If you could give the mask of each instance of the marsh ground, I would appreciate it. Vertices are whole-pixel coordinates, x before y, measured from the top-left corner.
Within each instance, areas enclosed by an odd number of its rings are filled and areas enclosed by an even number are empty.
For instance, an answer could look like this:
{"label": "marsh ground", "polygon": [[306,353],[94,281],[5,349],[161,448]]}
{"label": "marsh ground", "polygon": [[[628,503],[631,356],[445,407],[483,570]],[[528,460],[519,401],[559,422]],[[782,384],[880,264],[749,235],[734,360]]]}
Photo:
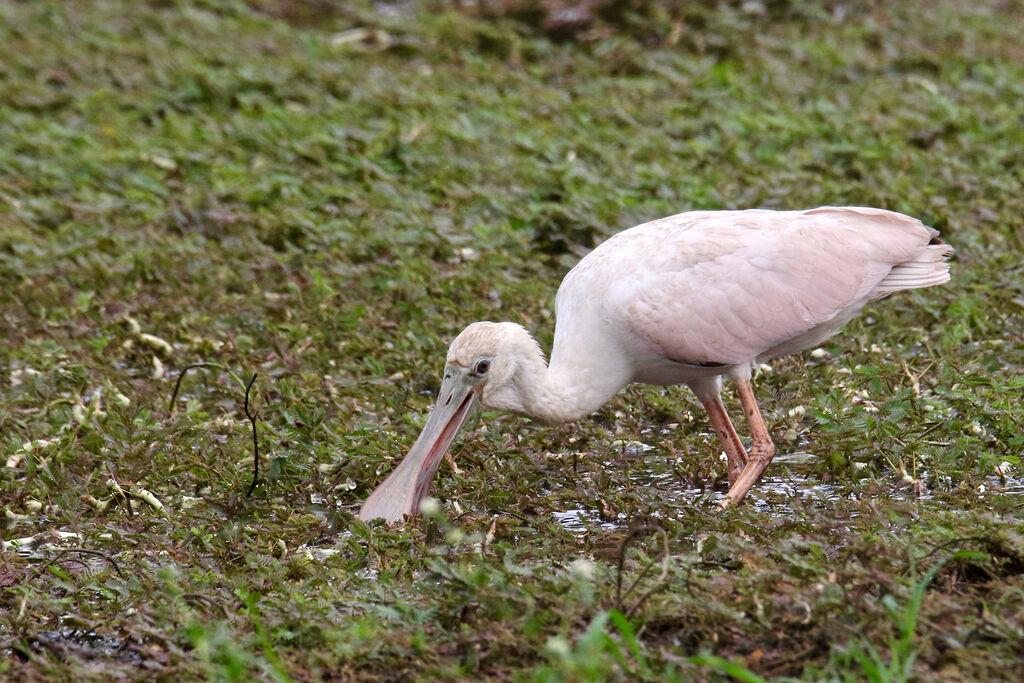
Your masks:
{"label": "marsh ground", "polygon": [[[5,509],[0,575],[0,674],[12,680],[325,680],[431,678],[546,680],[645,679],[1021,680],[1024,675],[1024,492],[1021,482],[1024,297],[1024,53],[1020,2],[691,3],[675,9],[614,3],[582,26],[565,27],[541,12],[488,16],[404,4],[96,2],[0,2],[0,498]],[[878,205],[921,217],[958,249],[952,284],[881,301],[818,352],[777,361],[756,382],[782,455],[746,505],[723,513],[714,503],[726,484],[700,405],[685,390],[631,387],[589,420],[557,429],[486,413],[471,424],[435,484],[443,515],[396,529],[363,525],[352,513],[413,440],[436,389],[446,342],[472,319],[518,320],[550,344],[554,288],[582,248],[641,220],[695,208],[802,208],[825,204]],[[252,448],[242,386],[253,375],[263,472],[251,498]],[[197,361],[217,364],[190,370],[170,407],[175,378]],[[631,537],[643,525],[664,532]]]}

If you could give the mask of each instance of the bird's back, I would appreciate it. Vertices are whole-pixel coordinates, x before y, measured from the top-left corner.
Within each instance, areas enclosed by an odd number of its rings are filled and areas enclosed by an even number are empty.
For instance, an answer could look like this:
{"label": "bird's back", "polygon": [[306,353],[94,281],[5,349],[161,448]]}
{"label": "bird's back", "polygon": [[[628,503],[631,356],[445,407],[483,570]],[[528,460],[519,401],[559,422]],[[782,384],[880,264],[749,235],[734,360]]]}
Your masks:
{"label": "bird's back", "polygon": [[691,212],[652,221],[615,235],[592,251],[564,278],[556,299],[557,327],[553,357],[574,338],[588,335],[588,327],[614,330],[624,351],[640,358],[657,355],[683,364],[728,366],[789,353],[817,344],[859,311],[865,302],[899,290],[940,284],[950,279],[946,259],[953,250],[937,239],[937,231],[906,215],[878,209],[851,207],[824,207],[807,211],[773,211],[767,210]]}

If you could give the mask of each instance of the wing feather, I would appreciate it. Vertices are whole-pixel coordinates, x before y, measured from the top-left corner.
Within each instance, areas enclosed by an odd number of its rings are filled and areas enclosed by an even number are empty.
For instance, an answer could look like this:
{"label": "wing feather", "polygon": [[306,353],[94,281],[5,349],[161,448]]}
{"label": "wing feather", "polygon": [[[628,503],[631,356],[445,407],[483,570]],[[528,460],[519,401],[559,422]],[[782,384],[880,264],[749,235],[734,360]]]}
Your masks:
{"label": "wing feather", "polygon": [[[607,293],[602,302],[605,320],[639,340],[648,350],[682,362],[735,364],[748,361],[833,320],[844,320],[868,300],[902,288],[945,282],[926,266],[948,255],[948,246],[939,254],[926,251],[937,232],[911,217],[879,209],[824,207],[804,212],[747,211],[739,212],[694,212],[655,221],[621,233],[587,256],[563,283],[563,287],[591,286]],[[559,319],[566,312],[559,303]]]}

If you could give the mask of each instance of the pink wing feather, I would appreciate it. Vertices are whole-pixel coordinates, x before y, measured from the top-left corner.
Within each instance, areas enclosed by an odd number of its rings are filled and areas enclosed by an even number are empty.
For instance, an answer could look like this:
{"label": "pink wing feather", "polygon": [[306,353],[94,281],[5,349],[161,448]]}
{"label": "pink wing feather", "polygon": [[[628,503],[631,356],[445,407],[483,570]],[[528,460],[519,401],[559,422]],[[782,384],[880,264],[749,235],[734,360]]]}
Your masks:
{"label": "pink wing feather", "polygon": [[[684,363],[719,363],[730,365],[750,361],[777,349],[786,354],[806,347],[799,342],[819,343],[870,300],[903,289],[941,284],[949,279],[947,259],[952,249],[936,240],[937,232],[908,216],[879,209],[824,207],[804,212],[782,212],[759,210],[728,212],[692,212],[647,223],[614,236],[585,258],[565,279],[561,290],[605,292],[598,300],[603,318],[614,328],[627,331],[650,351]],[[560,296],[557,304],[559,321],[569,318],[579,299]],[[797,349],[786,344],[797,339]],[[813,334],[819,328],[825,336]]]}

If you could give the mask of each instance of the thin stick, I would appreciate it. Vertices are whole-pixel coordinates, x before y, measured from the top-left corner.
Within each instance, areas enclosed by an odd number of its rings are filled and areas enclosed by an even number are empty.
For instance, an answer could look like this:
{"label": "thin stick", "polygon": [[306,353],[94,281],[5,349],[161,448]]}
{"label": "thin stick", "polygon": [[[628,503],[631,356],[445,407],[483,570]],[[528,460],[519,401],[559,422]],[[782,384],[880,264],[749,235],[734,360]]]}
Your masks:
{"label": "thin stick", "polygon": [[637,576],[623,594],[623,599],[627,599],[631,595],[638,585],[649,573],[659,558],[655,557],[649,561],[641,572]]}
{"label": "thin stick", "polygon": [[616,609],[621,608],[622,576],[625,558],[630,543],[637,537],[650,531],[650,527],[645,526],[630,531],[624,539],[619,552],[617,570],[616,601]]}
{"label": "thin stick", "polygon": [[242,387],[246,386],[239,377],[226,366],[220,363],[214,362],[199,362],[188,365],[184,368],[180,372],[173,391],[169,405],[168,411],[173,412],[176,398],[179,392],[182,381],[188,370],[201,367],[215,367],[223,370]]}
{"label": "thin stick", "polygon": [[53,557],[37,571],[36,576],[42,575],[49,567],[66,554],[71,553],[89,554],[103,558],[112,566],[120,578],[124,579],[125,577],[117,562],[107,554],[101,551],[77,547],[73,548],[68,548],[60,549],[54,557]]}
{"label": "thin stick", "polygon": [[667,534],[663,529],[658,529],[658,533],[661,535],[663,547],[662,563],[661,574],[655,582],[638,600],[626,613],[627,619],[631,618],[636,611],[659,589],[663,586],[668,575],[670,556],[669,543]]}
{"label": "thin stick", "polygon": [[250,391],[257,377],[255,372],[246,387],[244,407],[245,414],[250,421],[252,426],[252,431],[254,454],[254,466],[252,482],[246,495],[247,498],[251,496],[257,484],[259,476],[259,459],[257,429],[257,417],[249,413],[249,397]]}
{"label": "thin stick", "polygon": [[625,612],[627,618],[635,612],[657,589],[661,587],[667,577],[670,558],[670,553],[667,533],[661,528],[654,526],[644,526],[633,530],[626,536],[621,547],[618,560],[616,596],[616,609],[622,610],[622,601],[630,595],[657,560],[652,560],[641,572],[623,595],[622,590],[622,581],[625,558],[629,547],[634,540],[644,535],[652,533],[657,533],[661,536],[663,548],[662,557],[662,571],[654,586],[642,595],[636,604]]}
{"label": "thin stick", "polygon": [[187,372],[191,369],[201,367],[216,367],[225,368],[222,364],[210,362],[198,362],[184,367],[179,374],[169,403],[168,412],[173,412],[176,398],[179,392],[181,384]]}

